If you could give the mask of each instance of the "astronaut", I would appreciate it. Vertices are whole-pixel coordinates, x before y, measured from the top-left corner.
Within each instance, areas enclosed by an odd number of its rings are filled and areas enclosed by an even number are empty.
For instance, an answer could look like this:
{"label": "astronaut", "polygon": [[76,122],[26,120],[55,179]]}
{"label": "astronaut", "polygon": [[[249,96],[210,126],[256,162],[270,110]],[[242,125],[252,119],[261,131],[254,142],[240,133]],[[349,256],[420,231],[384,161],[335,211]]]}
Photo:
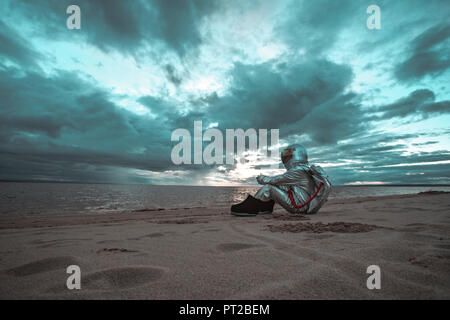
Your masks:
{"label": "astronaut", "polygon": [[263,185],[254,196],[249,195],[243,202],[231,206],[231,214],[239,216],[253,216],[259,214],[271,213],[276,202],[289,212],[295,214],[312,214],[317,212],[326,201],[331,190],[331,185],[325,171],[319,166],[309,165],[306,149],[302,146],[298,144],[293,144],[283,149],[281,156],[282,161],[287,171],[281,175],[269,176],[259,175],[256,179],[259,184]]}

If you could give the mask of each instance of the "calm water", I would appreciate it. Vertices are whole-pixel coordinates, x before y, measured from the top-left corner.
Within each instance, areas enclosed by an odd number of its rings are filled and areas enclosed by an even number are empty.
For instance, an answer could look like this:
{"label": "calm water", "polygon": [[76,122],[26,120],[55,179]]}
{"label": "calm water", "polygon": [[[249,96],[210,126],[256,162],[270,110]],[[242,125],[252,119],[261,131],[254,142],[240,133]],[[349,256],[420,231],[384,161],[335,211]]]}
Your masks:
{"label": "calm water", "polygon": [[[147,209],[170,208],[215,207],[228,206],[245,198],[247,193],[254,193],[259,187],[218,187],[184,186],[125,185],[101,184],[77,184],[41,183],[0,182],[0,219],[6,219],[26,216],[43,215],[96,214]],[[444,191],[450,191],[450,187],[444,186],[370,186],[335,186],[332,191],[329,199],[402,194],[411,194],[429,190]]]}

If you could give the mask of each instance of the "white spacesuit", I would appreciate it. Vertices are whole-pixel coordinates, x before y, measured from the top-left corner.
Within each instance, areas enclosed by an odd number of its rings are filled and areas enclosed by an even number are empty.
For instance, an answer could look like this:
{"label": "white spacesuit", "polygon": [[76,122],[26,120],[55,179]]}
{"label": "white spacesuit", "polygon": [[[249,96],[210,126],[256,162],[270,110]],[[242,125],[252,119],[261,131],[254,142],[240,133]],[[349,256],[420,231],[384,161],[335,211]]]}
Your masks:
{"label": "white spacesuit", "polygon": [[293,144],[284,149],[281,156],[283,164],[287,170],[285,173],[275,176],[267,176],[261,175],[257,177],[258,183],[265,185],[255,194],[254,198],[263,201],[268,201],[273,200],[291,213],[304,213],[309,214],[316,213],[326,201],[331,190],[331,185],[325,172],[320,166],[308,165],[308,159],[306,149],[302,146],[298,144]]}

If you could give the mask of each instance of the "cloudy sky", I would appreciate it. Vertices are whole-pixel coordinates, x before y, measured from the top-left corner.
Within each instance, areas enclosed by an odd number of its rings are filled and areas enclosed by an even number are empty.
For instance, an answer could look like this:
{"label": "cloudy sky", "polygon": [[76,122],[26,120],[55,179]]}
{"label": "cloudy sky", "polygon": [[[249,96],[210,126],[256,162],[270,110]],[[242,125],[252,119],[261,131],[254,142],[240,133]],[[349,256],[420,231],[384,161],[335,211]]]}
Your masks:
{"label": "cloudy sky", "polygon": [[[169,157],[175,142],[171,142],[171,132],[177,128],[193,129],[193,121],[202,120],[204,129],[214,127],[224,131],[228,128],[280,129],[280,144],[301,143],[309,150],[310,162],[321,164],[329,174],[333,184],[384,183],[450,183],[450,6],[448,0],[383,1],[379,0],[302,1],[258,0],[103,1],[93,0],[17,1],[0,1],[0,179],[203,185],[236,185],[255,184],[254,177],[259,173],[278,173],[254,161],[233,165],[174,165]],[[81,9],[81,30],[69,30],[66,26],[66,7],[76,3]],[[368,30],[366,8],[375,3],[381,8],[381,30]]]}

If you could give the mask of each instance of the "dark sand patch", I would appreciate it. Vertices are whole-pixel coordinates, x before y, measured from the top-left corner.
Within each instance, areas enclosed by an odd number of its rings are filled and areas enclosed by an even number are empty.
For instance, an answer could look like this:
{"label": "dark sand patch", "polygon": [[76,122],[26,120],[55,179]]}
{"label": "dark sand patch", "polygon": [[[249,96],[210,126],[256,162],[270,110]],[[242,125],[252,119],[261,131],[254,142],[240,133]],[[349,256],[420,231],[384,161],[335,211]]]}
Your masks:
{"label": "dark sand patch", "polygon": [[78,264],[78,261],[74,258],[69,256],[65,257],[55,257],[42,259],[13,268],[6,271],[7,274],[16,276],[20,277],[51,271],[61,269],[66,269],[69,265]]}
{"label": "dark sand patch", "polygon": [[438,244],[433,246],[440,249],[449,250],[450,250],[450,245],[448,244],[444,244],[442,245]]}
{"label": "dark sand patch", "polygon": [[150,238],[161,237],[165,235],[162,233],[157,232],[155,233],[151,233],[144,236],[142,237],[148,238],[146,237]]}
{"label": "dark sand patch", "polygon": [[271,215],[267,215],[265,218],[269,220],[273,220],[290,221],[297,221],[310,220],[310,218],[308,216],[299,214],[273,214]]}
{"label": "dark sand patch", "polygon": [[38,239],[30,242],[30,244],[34,244],[39,245],[43,244],[44,245],[50,245],[67,242],[86,241],[93,240],[90,238],[61,238],[63,239],[58,239],[46,240]]}
{"label": "dark sand patch", "polygon": [[434,191],[430,190],[430,191],[419,192],[418,195],[435,195],[450,194],[450,192],[446,191]]}
{"label": "dark sand patch", "polygon": [[93,239],[89,238],[73,238],[71,239],[62,239],[48,240],[46,241],[42,240],[38,240],[30,242],[30,244],[36,244],[38,248],[49,248],[53,247],[54,248],[59,247],[63,247],[69,245],[76,244],[81,241],[89,241]]}
{"label": "dark sand patch", "polygon": [[155,223],[160,224],[194,224],[203,223],[207,223],[210,221],[198,219],[171,219],[169,220],[161,220],[155,221]]}
{"label": "dark sand patch", "polygon": [[139,252],[136,250],[131,250],[124,248],[103,248],[99,250],[98,249],[97,253],[108,252],[106,253],[111,253],[122,252],[126,253]]}
{"label": "dark sand patch", "polygon": [[101,290],[130,288],[144,285],[161,277],[164,273],[164,271],[160,269],[152,267],[125,267],[121,268],[116,268],[104,270],[85,275],[82,282],[82,289]]}
{"label": "dark sand patch", "polygon": [[144,208],[142,209],[138,209],[131,211],[134,212],[142,212],[157,211],[163,211],[167,209],[163,208]]}
{"label": "dark sand patch", "polygon": [[242,250],[261,246],[261,245],[254,244],[238,243],[222,243],[224,244],[219,244],[217,247],[220,251],[227,252]]}
{"label": "dark sand patch", "polygon": [[137,237],[129,238],[126,240],[141,240],[145,238],[152,238],[163,237],[164,235],[165,234],[158,232],[154,232],[156,233],[152,233],[144,235]]}
{"label": "dark sand patch", "polygon": [[312,234],[312,235],[306,238],[306,240],[321,240],[325,239],[332,238],[335,236],[331,234]]}
{"label": "dark sand patch", "polygon": [[222,230],[218,228],[212,228],[210,229],[204,229],[203,232],[217,232]]}
{"label": "dark sand patch", "polygon": [[[129,267],[115,268],[98,271],[84,275],[82,275],[81,284],[81,291],[86,290],[97,290],[102,291],[126,289],[142,286],[158,279],[164,274],[164,270],[158,268],[143,266],[131,266]],[[56,294],[69,292],[65,284],[51,287],[46,292]]]}
{"label": "dark sand patch", "polygon": [[97,241],[97,244],[101,244],[114,243],[120,242],[122,240],[100,240],[102,241]]}
{"label": "dark sand patch", "polygon": [[305,223],[288,224],[278,225],[268,225],[269,231],[274,232],[291,232],[295,233],[299,232],[303,232],[322,233],[326,232],[349,233],[355,233],[368,232],[376,229],[383,228],[383,227],[372,225],[358,223],[340,222],[334,222],[325,224],[320,222],[312,223],[307,222]]}
{"label": "dark sand patch", "polygon": [[448,266],[448,261],[450,257],[449,255],[441,254],[426,254],[417,257],[415,256],[408,258],[408,262],[414,265],[419,266],[424,268],[428,268],[437,265],[435,264],[443,263]]}

